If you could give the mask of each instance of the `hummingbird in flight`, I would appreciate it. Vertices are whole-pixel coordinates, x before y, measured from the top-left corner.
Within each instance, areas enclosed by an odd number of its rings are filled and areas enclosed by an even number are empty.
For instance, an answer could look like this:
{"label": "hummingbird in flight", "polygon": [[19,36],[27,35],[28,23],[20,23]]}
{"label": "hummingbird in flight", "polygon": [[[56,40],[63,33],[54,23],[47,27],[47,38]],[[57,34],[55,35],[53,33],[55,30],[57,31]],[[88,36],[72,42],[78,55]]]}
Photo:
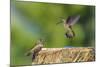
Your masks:
{"label": "hummingbird in flight", "polygon": [[78,21],[80,17],[80,15],[75,15],[77,16],[70,16],[66,19],[61,19],[61,22],[59,22],[56,24],[63,23],[64,23],[65,35],[67,38],[73,38],[75,36],[75,32],[73,31],[72,27],[77,21],[78,23]]}
{"label": "hummingbird in flight", "polygon": [[35,47],[32,47],[26,54],[26,56],[28,56],[32,55],[32,62],[38,54],[42,49],[44,45],[44,40],[43,39],[39,39],[35,44]]}

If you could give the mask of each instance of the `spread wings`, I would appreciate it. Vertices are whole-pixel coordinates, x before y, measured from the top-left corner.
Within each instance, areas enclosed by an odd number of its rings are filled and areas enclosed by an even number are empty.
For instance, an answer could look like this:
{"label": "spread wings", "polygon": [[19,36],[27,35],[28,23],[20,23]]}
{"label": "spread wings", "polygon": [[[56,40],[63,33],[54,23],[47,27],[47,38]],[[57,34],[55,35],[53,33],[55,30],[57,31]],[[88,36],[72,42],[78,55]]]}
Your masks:
{"label": "spread wings", "polygon": [[79,20],[80,16],[81,15],[76,15],[78,16],[69,16],[67,20],[66,21],[67,24],[71,26],[73,25]]}

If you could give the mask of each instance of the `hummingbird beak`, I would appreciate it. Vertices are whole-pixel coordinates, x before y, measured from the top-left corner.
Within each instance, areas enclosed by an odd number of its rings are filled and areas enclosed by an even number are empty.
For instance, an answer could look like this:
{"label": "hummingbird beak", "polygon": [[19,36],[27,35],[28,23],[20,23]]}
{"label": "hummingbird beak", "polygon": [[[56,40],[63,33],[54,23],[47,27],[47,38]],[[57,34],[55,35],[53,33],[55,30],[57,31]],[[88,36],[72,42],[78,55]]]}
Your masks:
{"label": "hummingbird beak", "polygon": [[59,22],[57,23],[55,24],[57,25],[61,23],[63,22]]}
{"label": "hummingbird beak", "polygon": [[56,25],[57,25],[64,22],[64,18],[62,17],[58,17],[61,19],[60,22],[56,23]]}

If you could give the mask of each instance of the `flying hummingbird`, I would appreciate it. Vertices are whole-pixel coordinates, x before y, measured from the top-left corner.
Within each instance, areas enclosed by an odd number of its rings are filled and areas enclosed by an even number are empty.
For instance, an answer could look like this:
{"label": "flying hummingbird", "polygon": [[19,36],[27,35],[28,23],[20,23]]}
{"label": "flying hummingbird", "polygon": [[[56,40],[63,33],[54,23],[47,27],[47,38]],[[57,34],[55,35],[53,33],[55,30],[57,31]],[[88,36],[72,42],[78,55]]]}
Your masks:
{"label": "flying hummingbird", "polygon": [[64,22],[62,23],[64,23],[64,28],[66,32],[65,33],[66,37],[69,38],[73,38],[75,35],[74,30],[73,32],[72,26],[79,20],[80,16],[81,15],[76,15],[78,16],[70,16],[66,19],[62,19],[61,21],[63,21],[61,22],[56,23],[58,24]]}
{"label": "flying hummingbird", "polygon": [[31,48],[26,54],[26,56],[28,56],[32,55],[32,62],[34,60],[37,55],[42,49],[44,45],[44,40],[40,39],[35,43],[36,46]]}

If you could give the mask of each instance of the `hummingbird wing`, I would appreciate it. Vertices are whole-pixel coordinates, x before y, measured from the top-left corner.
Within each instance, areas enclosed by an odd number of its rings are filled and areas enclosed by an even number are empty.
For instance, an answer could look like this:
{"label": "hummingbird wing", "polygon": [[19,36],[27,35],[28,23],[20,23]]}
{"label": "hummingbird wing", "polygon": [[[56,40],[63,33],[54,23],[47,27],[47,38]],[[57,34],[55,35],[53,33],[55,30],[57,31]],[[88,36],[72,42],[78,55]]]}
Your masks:
{"label": "hummingbird wing", "polygon": [[31,50],[27,52],[26,55],[26,56],[30,56],[32,54],[38,53],[41,49],[43,46],[41,45],[36,45],[36,46],[30,49]]}
{"label": "hummingbird wing", "polygon": [[79,19],[80,17],[80,15],[76,15],[78,16],[69,16],[67,20],[66,19],[66,23],[70,26],[74,25]]}

